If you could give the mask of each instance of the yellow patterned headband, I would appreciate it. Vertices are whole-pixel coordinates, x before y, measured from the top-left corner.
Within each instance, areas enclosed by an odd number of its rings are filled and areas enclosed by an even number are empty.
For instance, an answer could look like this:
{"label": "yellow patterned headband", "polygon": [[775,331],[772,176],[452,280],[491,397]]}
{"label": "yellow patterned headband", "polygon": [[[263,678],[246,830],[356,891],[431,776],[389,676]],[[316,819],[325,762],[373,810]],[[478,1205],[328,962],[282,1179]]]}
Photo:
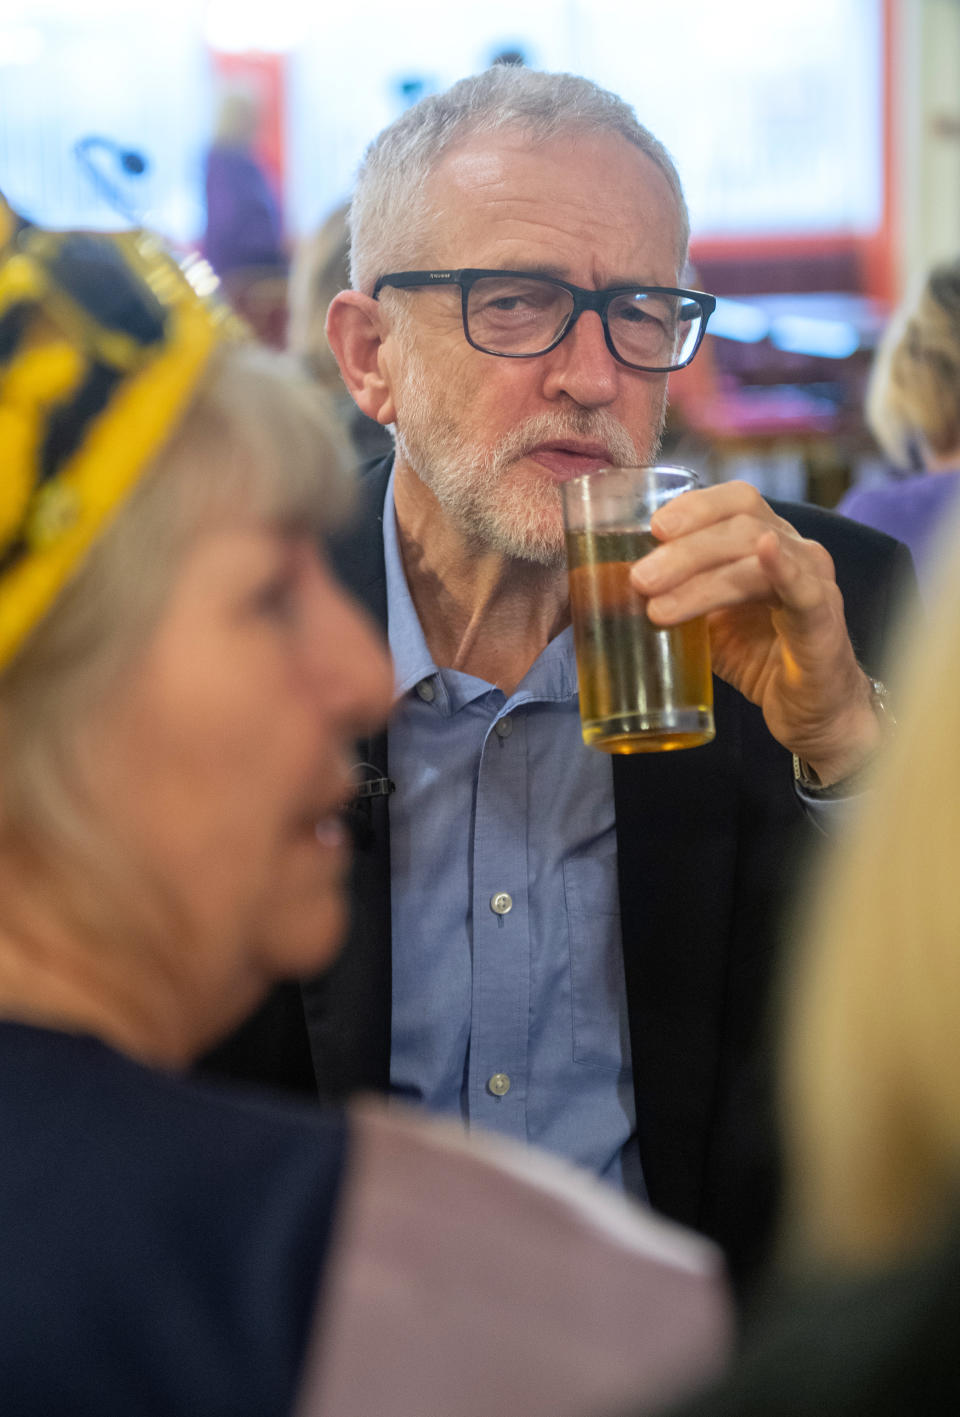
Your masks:
{"label": "yellow patterned headband", "polygon": [[242,330],[228,310],[204,297],[217,282],[207,266],[179,267],[150,233],[133,231],[116,235],[48,231],[20,220],[0,197],[0,671],[10,661],[127,497],[183,413],[216,345]]}

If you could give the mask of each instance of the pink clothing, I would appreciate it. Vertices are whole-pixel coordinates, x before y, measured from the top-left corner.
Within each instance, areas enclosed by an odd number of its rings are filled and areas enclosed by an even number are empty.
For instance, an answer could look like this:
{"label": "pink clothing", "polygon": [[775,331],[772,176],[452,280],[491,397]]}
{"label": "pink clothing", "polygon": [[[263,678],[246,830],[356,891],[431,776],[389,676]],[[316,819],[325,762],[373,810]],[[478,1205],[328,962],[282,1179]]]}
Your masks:
{"label": "pink clothing", "polygon": [[509,1412],[529,1417],[574,1417],[640,1404],[651,1409],[705,1386],[723,1367],[732,1339],[731,1311],[720,1253],[712,1244],[628,1201],[603,1183],[555,1159],[488,1136],[478,1147],[452,1124],[428,1124],[392,1109],[351,1109],[353,1144],[335,1246],[320,1309],[322,1319],[296,1417],[480,1417]]}

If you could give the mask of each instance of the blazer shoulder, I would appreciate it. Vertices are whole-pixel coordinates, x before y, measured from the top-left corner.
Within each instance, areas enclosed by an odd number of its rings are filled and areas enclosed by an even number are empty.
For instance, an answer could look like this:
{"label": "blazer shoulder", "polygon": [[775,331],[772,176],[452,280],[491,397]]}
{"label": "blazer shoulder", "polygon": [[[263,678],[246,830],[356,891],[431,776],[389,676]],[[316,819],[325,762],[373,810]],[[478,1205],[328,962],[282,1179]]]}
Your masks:
{"label": "blazer shoulder", "polygon": [[858,550],[865,554],[881,558],[894,556],[898,547],[906,549],[896,538],[851,519],[837,511],[812,504],[769,499],[769,504],[774,511],[788,521],[804,536],[820,542],[829,548],[832,543],[842,550]]}
{"label": "blazer shoulder", "polygon": [[889,663],[893,639],[892,634],[901,616],[915,612],[920,601],[916,571],[908,546],[893,537],[827,509],[810,504],[770,501],[769,505],[804,537],[816,541],[825,547],[833,559],[837,583],[843,597],[848,627],[859,660],[877,674]]}

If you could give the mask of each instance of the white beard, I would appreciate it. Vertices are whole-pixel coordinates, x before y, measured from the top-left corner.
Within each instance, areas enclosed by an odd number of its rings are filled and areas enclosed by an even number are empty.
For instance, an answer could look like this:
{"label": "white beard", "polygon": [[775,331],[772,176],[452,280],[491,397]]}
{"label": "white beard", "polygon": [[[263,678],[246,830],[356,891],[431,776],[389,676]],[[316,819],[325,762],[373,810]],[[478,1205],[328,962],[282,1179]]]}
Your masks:
{"label": "white beard", "polygon": [[428,372],[418,352],[408,340],[404,352],[403,379],[397,391],[398,410],[402,407],[402,426],[395,429],[397,452],[436,497],[443,510],[472,547],[496,551],[508,558],[556,568],[566,563],[560,484],[545,471],[542,481],[510,477],[511,467],[538,445],[570,437],[604,444],[615,466],[649,465],[656,460],[665,413],[665,401],[657,427],[651,431],[648,445],[639,449],[621,424],[605,409],[572,408],[535,416],[487,446],[468,442],[445,403],[441,381]]}

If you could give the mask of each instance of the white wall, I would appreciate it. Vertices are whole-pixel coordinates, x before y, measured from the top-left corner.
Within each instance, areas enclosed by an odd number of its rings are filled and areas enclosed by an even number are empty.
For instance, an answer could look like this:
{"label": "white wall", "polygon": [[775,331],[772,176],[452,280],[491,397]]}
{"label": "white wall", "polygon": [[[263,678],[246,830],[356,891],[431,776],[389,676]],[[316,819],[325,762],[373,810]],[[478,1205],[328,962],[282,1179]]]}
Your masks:
{"label": "white wall", "polygon": [[900,39],[897,55],[897,94],[900,111],[897,158],[900,184],[900,273],[904,290],[917,283],[935,261],[960,256],[960,0],[901,0]]}
{"label": "white wall", "polygon": [[293,230],[308,230],[347,193],[365,144],[403,107],[394,87],[403,75],[420,74],[434,90],[485,66],[498,43],[520,41],[534,66],[581,73],[622,96],[672,152],[684,181],[695,235],[721,235],[766,232],[872,231],[879,221],[882,189],[881,108],[881,0],[677,0],[462,0],[453,12],[447,0],[366,0],[360,33],[357,11],[341,9],[306,27],[291,60],[290,151],[290,217]]}

